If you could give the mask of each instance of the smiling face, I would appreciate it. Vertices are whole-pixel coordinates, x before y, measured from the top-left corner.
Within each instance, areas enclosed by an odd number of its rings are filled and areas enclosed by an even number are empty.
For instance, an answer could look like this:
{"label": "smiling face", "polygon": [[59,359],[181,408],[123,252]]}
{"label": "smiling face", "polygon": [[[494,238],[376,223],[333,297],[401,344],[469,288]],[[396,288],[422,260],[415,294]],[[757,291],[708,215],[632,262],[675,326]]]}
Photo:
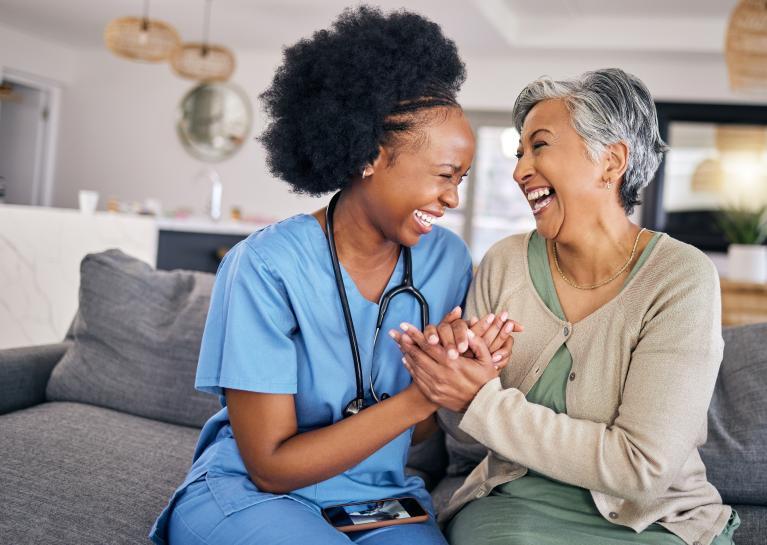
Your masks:
{"label": "smiling face", "polygon": [[365,208],[372,221],[387,239],[406,246],[415,246],[422,235],[430,233],[433,224],[443,215],[446,208],[455,208],[459,204],[458,187],[469,168],[473,159],[475,148],[475,139],[467,119],[459,108],[440,108],[438,112],[426,113],[428,121],[412,135],[408,135],[397,151],[393,161],[390,149],[383,148],[373,165],[372,176],[358,182],[364,189]]}
{"label": "smiling face", "polygon": [[594,163],[589,156],[586,144],[571,125],[570,113],[562,100],[546,100],[534,105],[525,119],[521,133],[521,140],[517,155],[519,159],[514,172],[514,178],[526,196],[535,216],[537,231],[546,239],[563,241],[573,239],[585,227],[592,225],[602,209],[618,205],[611,191],[605,191],[603,180],[609,164],[603,158]]}

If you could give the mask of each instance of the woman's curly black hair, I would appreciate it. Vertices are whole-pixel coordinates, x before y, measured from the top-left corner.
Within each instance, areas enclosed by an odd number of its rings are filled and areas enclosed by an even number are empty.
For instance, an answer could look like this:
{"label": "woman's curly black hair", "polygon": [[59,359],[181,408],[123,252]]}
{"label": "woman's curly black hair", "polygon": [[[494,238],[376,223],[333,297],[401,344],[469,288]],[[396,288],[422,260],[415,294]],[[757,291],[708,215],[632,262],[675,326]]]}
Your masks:
{"label": "woman's curly black hair", "polygon": [[391,147],[394,153],[402,135],[418,128],[423,116],[412,114],[424,109],[457,105],[456,95],[465,78],[465,70],[454,43],[443,35],[439,26],[419,15],[403,10],[386,15],[376,8],[362,6],[345,10],[329,29],[317,31],[313,36],[285,49],[283,64],[278,68],[271,85],[260,97],[271,121],[259,139],[265,147],[271,172],[289,183],[295,192],[317,196],[344,187],[379,155],[379,146]]}

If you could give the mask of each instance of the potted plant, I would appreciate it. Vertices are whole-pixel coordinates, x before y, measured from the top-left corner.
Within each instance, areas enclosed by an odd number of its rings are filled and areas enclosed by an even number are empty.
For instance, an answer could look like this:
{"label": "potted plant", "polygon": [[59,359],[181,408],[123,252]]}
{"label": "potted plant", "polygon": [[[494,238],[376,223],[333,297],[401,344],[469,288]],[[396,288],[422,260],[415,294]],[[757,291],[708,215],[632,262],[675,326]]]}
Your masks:
{"label": "potted plant", "polygon": [[767,247],[761,244],[767,239],[767,205],[757,209],[750,209],[743,207],[734,207],[722,209],[717,216],[719,226],[730,244],[728,248],[728,279],[762,283],[767,282]]}

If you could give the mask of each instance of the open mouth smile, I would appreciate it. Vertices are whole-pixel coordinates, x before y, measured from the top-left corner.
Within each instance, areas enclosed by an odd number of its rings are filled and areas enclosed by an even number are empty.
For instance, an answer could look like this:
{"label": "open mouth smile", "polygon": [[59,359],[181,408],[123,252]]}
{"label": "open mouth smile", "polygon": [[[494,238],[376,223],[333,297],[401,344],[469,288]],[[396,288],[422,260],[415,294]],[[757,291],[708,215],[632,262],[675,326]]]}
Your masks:
{"label": "open mouth smile", "polygon": [[417,226],[418,226],[420,231],[424,234],[429,233],[432,229],[434,223],[442,214],[437,214],[433,212],[429,212],[421,210],[414,210],[413,217]]}
{"label": "open mouth smile", "polygon": [[543,212],[555,199],[555,190],[551,187],[537,187],[535,188],[531,188],[526,191],[526,197],[532,209],[534,215],[537,216]]}

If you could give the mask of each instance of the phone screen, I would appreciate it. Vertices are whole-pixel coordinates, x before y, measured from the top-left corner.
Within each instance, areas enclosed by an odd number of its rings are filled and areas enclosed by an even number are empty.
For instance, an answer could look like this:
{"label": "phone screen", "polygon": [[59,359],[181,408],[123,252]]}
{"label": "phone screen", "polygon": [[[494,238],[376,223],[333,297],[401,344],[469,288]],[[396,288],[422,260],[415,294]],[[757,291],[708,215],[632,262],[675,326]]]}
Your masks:
{"label": "phone screen", "polygon": [[330,521],[333,526],[342,526],[361,525],[385,521],[402,520],[425,515],[426,514],[416,500],[412,498],[400,498],[374,501],[326,508],[325,511]]}

